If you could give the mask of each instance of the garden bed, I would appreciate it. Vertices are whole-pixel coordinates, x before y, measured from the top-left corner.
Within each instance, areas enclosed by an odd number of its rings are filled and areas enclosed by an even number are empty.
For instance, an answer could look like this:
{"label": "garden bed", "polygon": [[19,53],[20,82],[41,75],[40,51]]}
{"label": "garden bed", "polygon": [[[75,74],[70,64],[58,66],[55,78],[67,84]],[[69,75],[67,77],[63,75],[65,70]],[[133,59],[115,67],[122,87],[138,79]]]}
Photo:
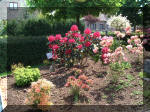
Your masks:
{"label": "garden bed", "polygon": [[[137,65],[137,63],[134,63],[132,58],[130,60],[132,64],[132,68],[129,69],[124,72],[126,73],[119,78],[120,83],[116,85],[111,83],[111,75],[107,73],[109,69],[108,70],[108,66],[102,66],[104,65],[100,62],[95,63],[95,62],[90,59],[89,58],[87,62],[84,67],[83,65],[81,68],[83,70],[83,74],[84,74],[94,81],[89,90],[90,91],[82,91],[80,96],[79,98],[79,102],[75,103],[75,104],[80,105],[141,105],[143,102],[143,93],[142,80],[139,76],[139,72],[142,71],[142,64]],[[69,76],[73,75],[73,70],[71,67],[70,69],[63,67],[57,68],[55,72],[51,73],[49,73],[49,66],[41,66],[40,69],[42,77],[47,79],[55,84],[55,89],[54,87],[51,91],[51,99],[54,105],[69,105],[74,103],[73,96],[71,96],[69,91],[70,89],[64,86],[66,83]],[[8,77],[8,105],[24,105],[24,101],[26,97],[29,87],[20,88],[16,87],[15,82],[13,76],[9,76],[11,77]]]}

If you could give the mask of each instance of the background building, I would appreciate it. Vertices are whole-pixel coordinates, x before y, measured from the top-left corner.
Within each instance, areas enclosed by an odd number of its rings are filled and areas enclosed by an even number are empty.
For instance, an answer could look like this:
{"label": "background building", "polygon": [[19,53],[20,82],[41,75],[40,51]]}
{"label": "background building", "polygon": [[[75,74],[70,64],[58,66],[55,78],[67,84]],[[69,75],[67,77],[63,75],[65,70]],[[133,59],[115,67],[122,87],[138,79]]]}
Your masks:
{"label": "background building", "polygon": [[83,21],[85,25],[85,28],[89,28],[94,31],[106,31],[110,29],[107,24],[108,17],[106,16],[108,15],[103,14],[99,14],[99,16],[97,17],[91,16],[93,15],[88,15],[82,18]]}

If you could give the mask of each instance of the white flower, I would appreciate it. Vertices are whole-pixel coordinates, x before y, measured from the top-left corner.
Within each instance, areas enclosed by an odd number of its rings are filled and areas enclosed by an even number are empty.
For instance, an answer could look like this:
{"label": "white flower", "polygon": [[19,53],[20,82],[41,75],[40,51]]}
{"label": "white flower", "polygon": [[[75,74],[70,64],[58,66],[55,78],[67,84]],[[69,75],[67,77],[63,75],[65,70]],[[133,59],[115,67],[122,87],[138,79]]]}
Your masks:
{"label": "white flower", "polygon": [[130,27],[130,23],[128,19],[127,18],[122,16],[123,15],[120,15],[116,16],[112,16],[109,20],[108,18],[107,24],[111,27],[116,29],[117,30],[123,30],[128,27]]}

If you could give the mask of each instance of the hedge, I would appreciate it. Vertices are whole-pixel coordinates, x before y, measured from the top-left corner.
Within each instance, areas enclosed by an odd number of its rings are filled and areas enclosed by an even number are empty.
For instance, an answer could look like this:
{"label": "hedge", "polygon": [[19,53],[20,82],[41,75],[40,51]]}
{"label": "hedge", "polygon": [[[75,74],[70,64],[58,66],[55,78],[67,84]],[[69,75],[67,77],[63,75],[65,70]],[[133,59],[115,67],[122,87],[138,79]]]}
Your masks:
{"label": "hedge", "polygon": [[7,71],[6,70],[7,60],[7,39],[5,38],[0,38],[0,73],[3,72]]}
{"label": "hedge", "polygon": [[10,67],[12,64],[16,64],[20,62],[21,63],[25,65],[34,65],[42,63],[45,58],[46,60],[46,53],[48,50],[47,44],[48,40],[47,40],[46,36],[37,36],[39,37],[35,36],[21,37],[11,37],[9,36],[7,40],[8,45],[7,46],[8,50],[7,48],[7,68],[10,69]]}
{"label": "hedge", "polygon": [[[9,20],[7,26],[7,34],[10,35],[16,36],[20,35],[29,36],[34,36],[49,35],[62,34],[64,37],[66,32],[67,33],[70,29],[70,28],[73,24],[77,24],[73,21],[69,21],[63,22],[62,21],[52,22],[48,20],[44,19],[32,19],[30,20],[22,20],[18,21],[12,20],[14,21]],[[80,24],[79,28],[83,33],[84,27],[84,25],[82,24]]]}

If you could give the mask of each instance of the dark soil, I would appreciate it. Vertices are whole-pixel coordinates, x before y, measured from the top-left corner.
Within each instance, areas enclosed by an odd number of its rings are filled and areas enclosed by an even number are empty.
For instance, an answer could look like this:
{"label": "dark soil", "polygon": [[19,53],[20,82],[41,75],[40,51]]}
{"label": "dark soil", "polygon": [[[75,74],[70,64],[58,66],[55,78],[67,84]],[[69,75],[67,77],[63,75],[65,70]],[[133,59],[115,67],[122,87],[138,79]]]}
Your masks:
{"label": "dark soil", "polygon": [[[109,68],[108,66],[105,66],[100,62],[95,63],[91,60],[89,58],[85,66],[82,66],[83,73],[91,79],[93,80],[93,84],[90,87],[89,91],[81,91],[81,94],[79,98],[79,102],[75,104],[78,105],[136,105],[140,105],[143,101],[143,96],[142,91],[143,93],[143,88],[138,81],[142,81],[138,74],[143,69],[142,64],[137,65],[137,63],[133,62],[133,58],[128,61],[132,61],[132,68],[125,71],[125,74],[121,76],[119,80],[123,80],[125,82],[130,82],[127,85],[120,88],[120,84],[116,85],[111,83],[111,76],[108,72]],[[74,104],[74,98],[70,93],[70,89],[64,86],[69,76],[73,75],[73,71],[72,68],[68,69],[69,68],[61,67],[57,68],[55,72],[51,73],[49,73],[49,66],[43,66],[39,68],[41,69],[42,78],[45,78],[54,83],[56,87],[51,90],[51,99],[54,105],[67,105]],[[20,88],[16,87],[15,82],[13,76],[9,76],[8,79],[8,105],[25,105],[24,101],[26,97],[27,91],[29,87]],[[131,82],[127,78],[127,74],[131,74],[134,78]]]}

